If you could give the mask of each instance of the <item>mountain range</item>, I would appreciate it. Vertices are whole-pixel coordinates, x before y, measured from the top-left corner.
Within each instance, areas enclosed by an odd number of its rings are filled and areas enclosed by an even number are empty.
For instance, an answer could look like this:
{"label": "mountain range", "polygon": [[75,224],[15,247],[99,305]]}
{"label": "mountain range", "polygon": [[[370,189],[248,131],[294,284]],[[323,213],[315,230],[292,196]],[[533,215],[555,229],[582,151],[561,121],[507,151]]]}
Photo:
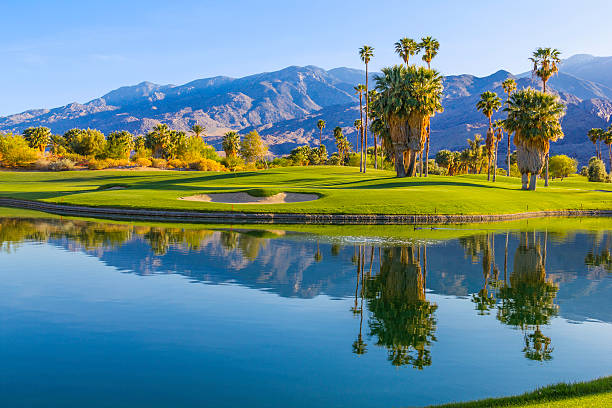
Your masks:
{"label": "mountain range", "polygon": [[[302,144],[318,145],[318,132],[316,124],[319,119],[325,119],[324,143],[330,151],[334,151],[332,128],[340,126],[353,144],[357,143],[357,133],[353,127],[354,120],[359,117],[358,101],[353,89],[356,84],[364,82],[365,72],[349,68],[324,69],[313,66],[293,66],[277,71],[257,74],[241,78],[219,77],[200,79],[181,85],[160,85],[149,82],[119,88],[84,104],[74,103],[51,109],[36,109],[0,118],[0,131],[20,132],[30,126],[48,126],[56,134],[75,127],[96,128],[106,133],[116,130],[127,130],[135,134],[147,133],[155,124],[162,122],[176,129],[187,131],[194,123],[205,125],[208,142],[219,148],[223,133],[229,130],[245,132],[255,129],[259,132],[275,154],[281,155]],[[569,154],[584,164],[593,154],[594,148],[585,135],[591,127],[608,127],[612,119],[612,57],[596,57],[588,55],[576,55],[563,61],[560,72],[549,81],[549,88],[560,96],[567,108],[562,124],[566,137],[552,145],[552,154]],[[529,86],[539,87],[539,83],[528,74],[514,76],[509,72],[501,70],[489,76],[453,75],[444,78],[443,112],[432,120],[431,153],[443,148],[460,149],[466,147],[466,138],[473,138],[475,133],[486,134],[486,118],[474,108],[480,94],[489,89],[506,99],[500,84],[505,78],[515,77],[519,89]],[[505,155],[505,143],[501,143],[500,153]],[[493,119],[503,118],[503,112],[498,112]],[[374,72],[370,78],[370,87],[374,85]]]}

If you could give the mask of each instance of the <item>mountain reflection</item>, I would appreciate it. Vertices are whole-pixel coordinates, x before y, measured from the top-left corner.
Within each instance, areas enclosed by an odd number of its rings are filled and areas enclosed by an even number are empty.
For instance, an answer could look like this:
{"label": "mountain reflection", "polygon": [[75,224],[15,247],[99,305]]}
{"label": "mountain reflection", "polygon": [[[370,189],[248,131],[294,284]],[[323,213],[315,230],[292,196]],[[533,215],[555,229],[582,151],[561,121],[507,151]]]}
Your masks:
{"label": "mountain reflection", "polygon": [[558,315],[577,322],[594,319],[612,323],[612,307],[609,300],[612,296],[612,235],[610,231],[561,235],[544,232],[490,233],[479,232],[454,240],[427,243],[414,241],[397,244],[348,244],[340,239],[274,230],[257,230],[209,229],[190,226],[154,226],[85,221],[74,219],[0,218],[0,251],[11,252],[24,242],[44,242],[67,250],[85,252],[120,270],[143,275],[162,273],[182,274],[193,281],[211,284],[232,283],[289,297],[311,298],[322,294],[335,298],[351,298],[351,311],[359,323],[351,348],[356,355],[363,355],[375,348],[385,350],[391,365],[413,367],[420,370],[432,365],[432,347],[436,340],[438,306],[431,298],[435,293],[469,299],[474,304],[475,314],[523,332],[523,355],[530,360],[545,361],[553,358],[553,342],[546,334],[548,325]]}

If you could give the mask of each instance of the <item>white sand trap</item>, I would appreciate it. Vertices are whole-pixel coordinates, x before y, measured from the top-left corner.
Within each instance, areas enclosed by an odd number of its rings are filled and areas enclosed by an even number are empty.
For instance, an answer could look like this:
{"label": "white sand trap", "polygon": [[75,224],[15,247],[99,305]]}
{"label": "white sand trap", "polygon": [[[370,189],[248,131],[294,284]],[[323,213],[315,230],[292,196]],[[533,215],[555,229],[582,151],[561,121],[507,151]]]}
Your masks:
{"label": "white sand trap", "polygon": [[126,187],[116,186],[114,187],[106,188],[102,189],[105,191],[118,190],[122,190],[126,189]]}
{"label": "white sand trap", "polygon": [[181,197],[182,200],[206,202],[210,202],[230,204],[277,204],[301,202],[312,201],[317,199],[320,197],[315,194],[297,193],[279,193],[275,195],[267,197],[254,197],[245,192],[236,192],[234,193],[219,193],[203,194],[185,197]]}

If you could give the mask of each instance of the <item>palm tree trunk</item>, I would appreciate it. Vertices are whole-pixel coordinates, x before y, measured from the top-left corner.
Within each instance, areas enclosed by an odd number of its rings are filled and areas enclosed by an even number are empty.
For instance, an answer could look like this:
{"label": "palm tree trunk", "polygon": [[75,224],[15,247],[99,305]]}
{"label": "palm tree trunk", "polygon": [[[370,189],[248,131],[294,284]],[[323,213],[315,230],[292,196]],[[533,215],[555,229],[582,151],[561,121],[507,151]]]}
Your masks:
{"label": "palm tree trunk", "polygon": [[322,146],[322,129],[320,129],[320,146]]}
{"label": "palm tree trunk", "polygon": [[529,179],[529,174],[527,173],[523,173],[521,174],[522,180],[522,188],[523,190],[527,190],[528,189]]}
{"label": "palm tree trunk", "polygon": [[494,143],[493,162],[493,172],[492,181],[495,182],[496,180],[497,160],[497,155],[498,143],[495,139]]}
{"label": "palm tree trunk", "polygon": [[366,68],[366,97],[365,120],[365,124],[361,123],[364,127],[364,143],[365,150],[364,160],[365,158],[363,172],[365,173],[366,172],[367,164],[367,138],[368,124],[369,102],[369,98],[368,75],[368,63],[365,64]]}
{"label": "palm tree trunk", "polygon": [[610,172],[612,172],[612,143],[607,145],[609,146],[609,152]]}
{"label": "palm tree trunk", "polygon": [[430,133],[430,126],[428,126],[427,129],[428,134],[427,135],[425,153],[425,172],[424,176],[427,177],[428,177],[428,159],[429,153]]}
{"label": "palm tree trunk", "polygon": [[362,95],[360,92],[360,118],[361,122],[360,131],[360,172],[363,172],[363,143],[364,139],[363,128],[363,110],[362,99]]}
{"label": "palm tree trunk", "polygon": [[374,134],[374,168],[377,169],[378,169],[378,160],[377,149],[378,145],[377,144],[377,136],[378,135]]}
{"label": "palm tree trunk", "polygon": [[547,153],[545,157],[545,182],[544,186],[547,187],[548,187],[549,175],[549,153]]}
{"label": "palm tree trunk", "polygon": [[531,173],[530,179],[529,190],[534,191],[536,190],[537,176],[537,174],[533,173]]}
{"label": "palm tree trunk", "polygon": [[507,176],[510,176],[510,169],[511,165],[510,160],[510,134],[511,136],[510,132],[508,132],[507,149],[507,172],[508,170]]}

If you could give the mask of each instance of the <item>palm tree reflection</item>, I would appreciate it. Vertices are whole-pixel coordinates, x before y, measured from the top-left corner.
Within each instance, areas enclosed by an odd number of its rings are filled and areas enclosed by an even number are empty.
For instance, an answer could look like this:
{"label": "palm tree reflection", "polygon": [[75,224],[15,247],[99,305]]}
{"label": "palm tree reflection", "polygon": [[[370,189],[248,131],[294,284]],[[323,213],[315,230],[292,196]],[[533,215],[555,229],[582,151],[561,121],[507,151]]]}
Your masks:
{"label": "palm tree reflection", "polygon": [[388,360],[395,366],[410,365],[415,368],[421,369],[432,364],[430,345],[435,341],[436,321],[434,315],[437,305],[426,300],[424,277],[414,246],[387,248],[383,249],[381,256],[380,273],[366,280],[364,289],[365,297],[371,314],[368,324],[371,336],[375,337],[377,346],[385,347],[388,351]]}

